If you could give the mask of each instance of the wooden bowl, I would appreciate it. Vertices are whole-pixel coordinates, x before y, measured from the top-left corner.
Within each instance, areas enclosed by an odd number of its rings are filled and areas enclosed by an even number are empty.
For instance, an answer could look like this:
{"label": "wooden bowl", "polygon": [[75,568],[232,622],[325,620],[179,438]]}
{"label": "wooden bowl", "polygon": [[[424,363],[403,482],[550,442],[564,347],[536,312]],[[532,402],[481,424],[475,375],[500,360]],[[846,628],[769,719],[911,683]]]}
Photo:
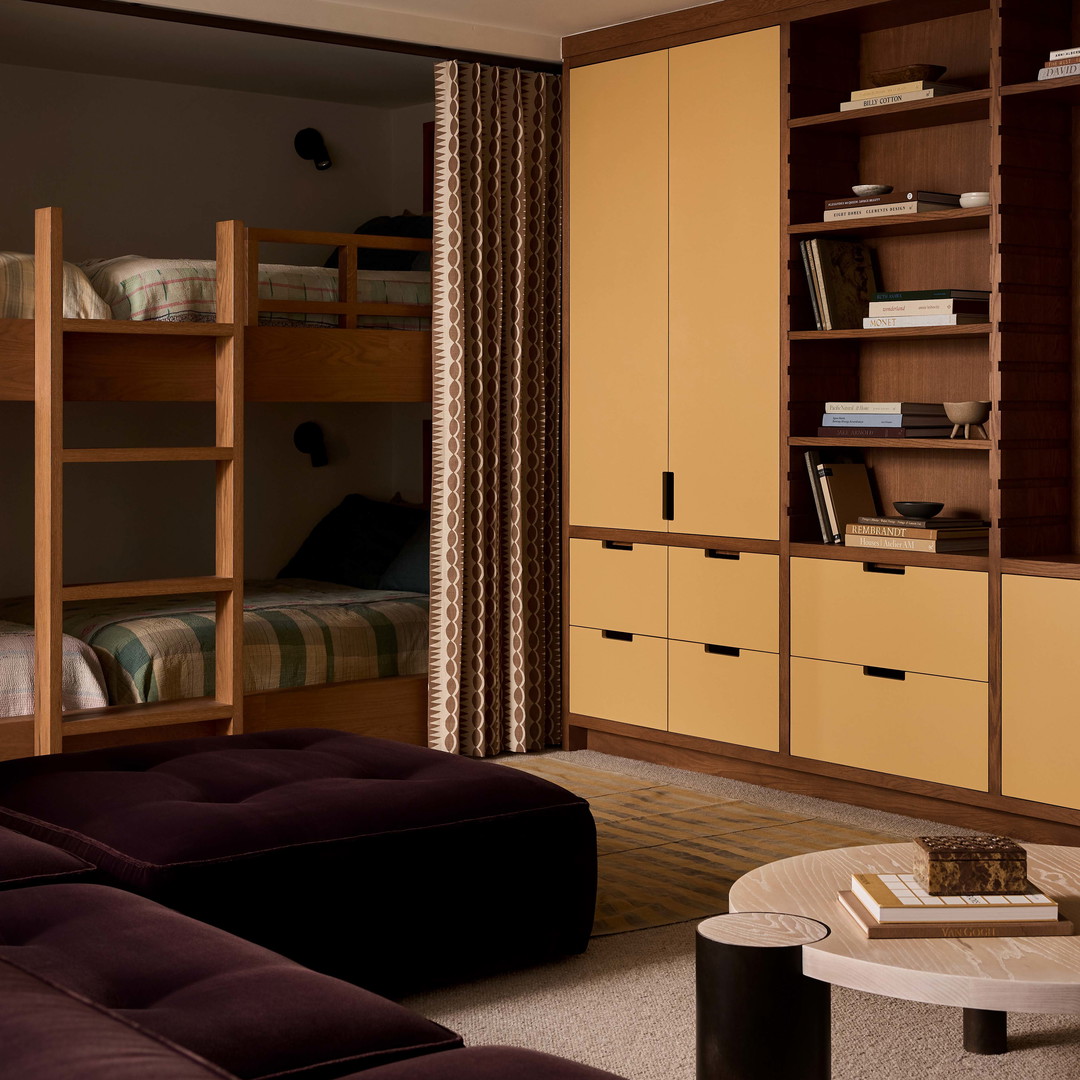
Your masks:
{"label": "wooden bowl", "polygon": [[980,425],[986,422],[990,414],[991,401],[965,401],[963,402],[947,402],[943,403],[947,418],[955,425],[965,424]]}
{"label": "wooden bowl", "polygon": [[870,85],[876,87],[885,86],[914,81],[938,81],[948,69],[944,66],[929,64],[916,64],[870,73],[868,79]]}

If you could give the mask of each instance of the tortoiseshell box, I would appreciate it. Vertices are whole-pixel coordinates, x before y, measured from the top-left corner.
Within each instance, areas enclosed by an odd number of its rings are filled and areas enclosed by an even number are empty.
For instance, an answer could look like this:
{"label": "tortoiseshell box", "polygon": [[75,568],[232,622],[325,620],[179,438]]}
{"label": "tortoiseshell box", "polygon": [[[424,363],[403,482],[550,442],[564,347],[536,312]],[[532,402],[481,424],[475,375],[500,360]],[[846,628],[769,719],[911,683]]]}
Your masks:
{"label": "tortoiseshell box", "polygon": [[1028,888],[1026,850],[1011,839],[995,836],[929,836],[915,838],[916,850],[913,873],[918,883],[932,895],[1020,894]]}

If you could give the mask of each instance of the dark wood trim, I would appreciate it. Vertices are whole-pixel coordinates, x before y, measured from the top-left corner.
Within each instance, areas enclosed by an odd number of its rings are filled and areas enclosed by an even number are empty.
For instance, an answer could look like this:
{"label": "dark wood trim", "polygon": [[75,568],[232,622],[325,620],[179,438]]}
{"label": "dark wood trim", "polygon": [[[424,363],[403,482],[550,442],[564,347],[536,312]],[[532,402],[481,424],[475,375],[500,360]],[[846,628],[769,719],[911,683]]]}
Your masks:
{"label": "dark wood trim", "polygon": [[562,81],[561,178],[562,202],[562,262],[561,295],[564,318],[561,336],[561,354],[560,361],[561,381],[559,407],[560,417],[561,454],[559,467],[560,495],[561,606],[560,617],[561,693],[560,712],[562,744],[565,750],[582,749],[586,746],[579,733],[566,722],[569,712],[570,663],[569,636],[569,539],[575,532],[569,527],[570,437],[570,402],[569,381],[570,336],[565,315],[570,309],[569,261],[566,257],[571,209],[569,193],[569,111],[571,88],[570,73],[566,70]]}
{"label": "dark wood trim", "polygon": [[779,755],[772,755],[774,761],[759,761],[760,752],[729,755],[718,749],[713,752],[682,744],[683,737],[622,725],[611,725],[611,731],[606,723],[589,719],[588,724],[572,727],[574,749],[586,749],[736,780],[818,798],[1010,836],[1029,842],[1080,845],[1080,815],[1059,808],[999,797],[991,804],[975,803],[970,792],[929,784],[921,785],[924,790],[880,786],[874,781],[865,781],[858,777],[859,770],[846,770],[853,775],[827,775],[794,768]]}
{"label": "dark wood trim", "polygon": [[444,47],[282,24],[169,8],[162,8],[116,0],[26,0],[26,2],[95,11],[126,16],[323,43],[428,57],[434,60],[460,60],[465,62],[517,67],[557,74],[562,72],[562,64],[503,55],[450,49]]}
{"label": "dark wood trim", "polygon": [[587,526],[569,526],[567,537],[575,539],[613,540],[627,543],[635,543],[769,554],[779,554],[780,546],[779,541],[772,541],[690,534],[602,528]]}

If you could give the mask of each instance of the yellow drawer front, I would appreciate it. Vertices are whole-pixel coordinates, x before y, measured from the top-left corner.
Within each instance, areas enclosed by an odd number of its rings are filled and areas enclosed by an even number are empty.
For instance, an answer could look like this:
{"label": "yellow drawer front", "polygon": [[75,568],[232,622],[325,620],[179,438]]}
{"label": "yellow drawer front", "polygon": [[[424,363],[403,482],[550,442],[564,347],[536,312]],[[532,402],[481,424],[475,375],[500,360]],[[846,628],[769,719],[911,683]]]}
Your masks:
{"label": "yellow drawer front", "polygon": [[987,680],[987,577],[986,573],[906,566],[903,574],[866,572],[863,563],[821,559],[793,558],[791,562],[791,651],[793,655],[853,663],[885,666],[915,672],[982,681]]}
{"label": "yellow drawer front", "polygon": [[604,637],[601,630],[571,626],[569,632],[569,708],[574,713],[663,730],[667,727],[667,640],[635,634],[630,641]]}
{"label": "yellow drawer front", "polygon": [[1005,575],[1002,588],[1002,790],[1004,795],[1080,809],[1080,726],[1077,722],[1077,704],[1080,687],[1080,581]]}
{"label": "yellow drawer front", "polygon": [[792,657],[791,666],[791,751],[792,755],[982,791],[987,790],[987,684],[980,682],[907,673],[903,681],[870,676],[859,666]]}
{"label": "yellow drawer front", "polygon": [[703,644],[672,640],[669,644],[669,731],[772,751],[779,750],[778,659],[777,654],[742,650],[735,656],[707,652]]}
{"label": "yellow drawer front", "polygon": [[571,539],[569,543],[569,621],[572,625],[624,631],[661,637],[667,637],[667,547],[642,544],[622,545],[587,539]]}
{"label": "yellow drawer front", "polygon": [[671,548],[669,554],[669,638],[771,652],[778,651],[779,593],[779,561],[777,556],[743,552],[734,559],[724,552],[710,553],[701,549]]}

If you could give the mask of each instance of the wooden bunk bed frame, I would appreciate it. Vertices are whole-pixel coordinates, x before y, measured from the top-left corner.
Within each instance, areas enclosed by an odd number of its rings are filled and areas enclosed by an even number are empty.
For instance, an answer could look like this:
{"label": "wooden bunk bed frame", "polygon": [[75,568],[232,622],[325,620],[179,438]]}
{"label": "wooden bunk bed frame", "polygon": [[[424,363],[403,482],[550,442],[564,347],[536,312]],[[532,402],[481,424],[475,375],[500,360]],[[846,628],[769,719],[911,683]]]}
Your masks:
{"label": "wooden bunk bed frame", "polygon": [[[294,726],[326,726],[420,744],[426,743],[427,676],[386,677],[243,694],[243,402],[431,402],[431,331],[357,328],[359,315],[431,317],[431,305],[364,303],[357,301],[357,249],[431,251],[430,240],[247,228],[237,220],[217,224],[216,323],[64,319],[62,280],[62,212],[44,207],[35,217],[35,318],[0,320],[0,400],[35,402],[35,715],[0,719],[0,759],[167,738],[263,731]],[[64,466],[69,464],[213,460],[215,464],[215,571],[213,576],[68,585],[62,581],[62,506]],[[66,600],[197,594],[216,596],[216,697],[61,712],[62,608]],[[197,447],[67,449],[63,444],[64,401],[214,401],[216,416],[216,445]],[[256,281],[261,243],[317,244],[338,248],[338,302],[260,300]],[[259,326],[262,311],[334,314],[340,328]]]}

